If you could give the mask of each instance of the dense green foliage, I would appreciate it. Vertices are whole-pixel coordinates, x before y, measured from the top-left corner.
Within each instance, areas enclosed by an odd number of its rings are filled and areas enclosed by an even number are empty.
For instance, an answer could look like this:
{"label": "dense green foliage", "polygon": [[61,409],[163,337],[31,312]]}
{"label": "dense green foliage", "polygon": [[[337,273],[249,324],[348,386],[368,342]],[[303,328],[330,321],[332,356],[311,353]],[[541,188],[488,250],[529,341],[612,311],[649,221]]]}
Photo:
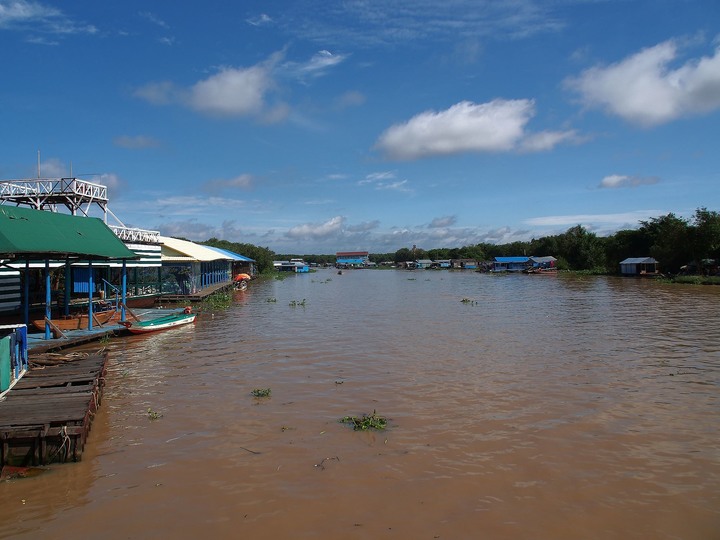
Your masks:
{"label": "dense green foliage", "polygon": [[[618,273],[620,261],[630,257],[653,257],[659,261],[661,270],[666,273],[677,274],[684,265],[690,265],[700,273],[708,265],[707,260],[720,260],[720,213],[699,207],[691,219],[679,218],[672,213],[642,222],[638,229],[621,230],[611,236],[600,237],[579,225],[572,227],[562,234],[535,239],[525,242],[518,241],[506,244],[481,243],[476,245],[456,248],[442,248],[426,250],[415,247],[411,249],[404,247],[393,253],[369,254],[370,261],[378,264],[388,262],[398,263],[422,259],[442,260],[453,259],[471,259],[479,261],[490,261],[497,256],[542,256],[551,255],[558,258],[558,268],[595,273]],[[211,238],[205,244],[226,249],[253,259],[261,273],[273,271],[272,261],[302,258],[307,262],[322,265],[335,263],[335,254],[320,255],[276,254],[268,248],[262,248],[249,244],[237,243]]]}
{"label": "dense green foliage", "polygon": [[437,259],[456,259],[467,258],[487,261],[499,256],[540,256],[551,255],[557,257],[559,269],[579,270],[597,273],[615,273],[619,271],[619,262],[627,258],[651,256],[658,260],[662,271],[669,273],[678,273],[682,267],[689,264],[701,271],[709,259],[720,260],[720,213],[699,207],[690,221],[671,214],[641,222],[641,227],[633,230],[622,230],[608,237],[600,237],[579,225],[569,229],[564,233],[523,242],[515,242],[507,244],[492,244],[484,243],[460,248],[427,250],[402,248],[393,254],[382,255],[383,259],[398,262],[410,261],[422,258]]}

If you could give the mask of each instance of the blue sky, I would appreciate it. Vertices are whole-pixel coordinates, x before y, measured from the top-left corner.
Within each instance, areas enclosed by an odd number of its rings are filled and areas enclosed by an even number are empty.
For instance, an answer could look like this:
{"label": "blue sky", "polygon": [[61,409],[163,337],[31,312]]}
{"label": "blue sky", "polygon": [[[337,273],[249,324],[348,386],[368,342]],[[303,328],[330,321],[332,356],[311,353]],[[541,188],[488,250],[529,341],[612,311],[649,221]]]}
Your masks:
{"label": "blue sky", "polygon": [[720,1],[682,0],[399,0],[192,2],[127,1],[121,2],[0,0],[0,112],[1,116],[0,179],[36,177],[39,151],[41,176],[75,176],[110,187],[110,209],[126,225],[201,241],[213,237],[268,247],[278,253],[391,252],[414,245],[426,249],[520,240],[560,233],[579,223],[601,236],[671,212],[687,218],[700,206],[720,211]]}

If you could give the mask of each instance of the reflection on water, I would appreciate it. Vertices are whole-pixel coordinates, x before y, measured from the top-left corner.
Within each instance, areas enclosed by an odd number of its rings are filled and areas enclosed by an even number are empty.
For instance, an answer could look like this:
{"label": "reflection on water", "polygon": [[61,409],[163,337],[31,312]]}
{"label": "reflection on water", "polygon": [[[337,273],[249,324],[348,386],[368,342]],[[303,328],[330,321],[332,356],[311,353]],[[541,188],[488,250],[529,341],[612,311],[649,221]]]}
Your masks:
{"label": "reflection on water", "polygon": [[[718,384],[720,380],[720,288],[671,286],[642,280],[563,276],[498,276],[446,271],[322,271],[251,285],[226,312],[200,317],[194,326],[111,341],[111,366],[105,396],[81,463],[59,467],[38,478],[0,483],[1,536],[64,538],[74,535],[111,539],[197,536],[275,538],[714,538],[720,528],[720,464]],[[391,419],[386,432],[356,433],[336,421],[342,416],[375,411]],[[271,398],[254,399],[249,392],[255,387],[272,388]],[[148,410],[163,416],[150,420]]]}

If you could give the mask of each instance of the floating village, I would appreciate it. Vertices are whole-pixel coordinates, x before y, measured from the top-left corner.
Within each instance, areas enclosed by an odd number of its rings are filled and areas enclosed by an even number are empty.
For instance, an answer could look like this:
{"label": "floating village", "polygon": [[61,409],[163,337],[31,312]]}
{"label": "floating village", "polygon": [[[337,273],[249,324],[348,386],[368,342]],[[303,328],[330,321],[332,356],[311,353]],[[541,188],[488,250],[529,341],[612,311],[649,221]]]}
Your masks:
{"label": "floating village", "polygon": [[160,235],[158,231],[127,227],[110,210],[106,186],[74,178],[0,180],[0,467],[5,475],[30,467],[80,459],[95,413],[101,401],[108,356],[103,352],[76,355],[72,362],[55,359],[62,350],[122,333],[133,334],[155,332],[195,322],[196,313],[189,306],[225,289],[244,288],[255,273],[254,261],[242,254]]}
{"label": "floating village", "polygon": [[[107,366],[106,352],[72,354],[72,362],[58,351],[117,335],[156,332],[194,323],[197,315],[191,306],[218,292],[246,288],[257,272],[254,259],[227,250],[161,235],[158,231],[127,227],[109,208],[107,186],[75,178],[41,178],[0,181],[0,466],[2,475],[16,475],[30,467],[80,460],[93,418],[101,402]],[[491,263],[467,259],[434,261],[422,259],[402,264],[405,269],[444,269],[552,275],[557,273],[556,259],[551,256],[534,257],[497,257]],[[372,267],[368,252],[337,252],[336,271]],[[633,258],[621,262],[621,273],[628,275],[657,275],[657,262],[651,258]],[[301,259],[273,262],[277,271],[308,273],[310,265]]]}

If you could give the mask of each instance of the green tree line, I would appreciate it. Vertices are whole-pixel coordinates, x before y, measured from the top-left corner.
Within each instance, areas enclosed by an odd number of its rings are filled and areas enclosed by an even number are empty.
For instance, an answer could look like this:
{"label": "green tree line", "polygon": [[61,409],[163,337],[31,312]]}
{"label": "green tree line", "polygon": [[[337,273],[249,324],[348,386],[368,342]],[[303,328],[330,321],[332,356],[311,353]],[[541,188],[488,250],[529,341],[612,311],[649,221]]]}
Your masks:
{"label": "green tree line", "polygon": [[[610,236],[600,237],[579,225],[570,228],[561,234],[505,244],[482,243],[470,246],[424,250],[416,247],[412,249],[404,247],[393,253],[375,253],[368,256],[374,263],[389,262],[398,263],[420,259],[471,259],[479,261],[490,261],[499,256],[542,256],[551,255],[557,258],[559,269],[586,271],[598,273],[618,273],[620,261],[630,257],[641,257],[650,256],[659,261],[661,270],[667,273],[678,273],[683,266],[690,264],[702,271],[709,259],[720,260],[720,213],[699,207],[690,219],[681,218],[672,213],[640,222],[638,229],[621,230]],[[203,243],[238,253],[255,260],[259,272],[272,271],[272,260],[296,258],[301,258],[310,263],[331,264],[335,262],[335,254],[312,255],[286,254],[279,255],[266,247],[211,238]]]}

